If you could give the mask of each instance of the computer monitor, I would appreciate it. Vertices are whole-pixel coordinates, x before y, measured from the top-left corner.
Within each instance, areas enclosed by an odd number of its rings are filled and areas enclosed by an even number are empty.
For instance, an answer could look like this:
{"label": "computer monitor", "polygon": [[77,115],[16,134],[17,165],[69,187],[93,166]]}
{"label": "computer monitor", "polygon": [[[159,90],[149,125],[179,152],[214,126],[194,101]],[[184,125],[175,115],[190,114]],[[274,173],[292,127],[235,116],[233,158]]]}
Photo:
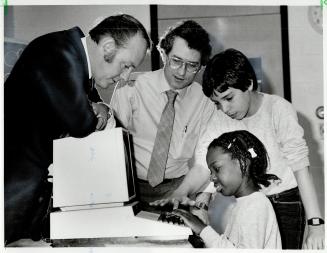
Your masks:
{"label": "computer monitor", "polygon": [[63,210],[67,210],[104,207],[109,206],[120,206],[133,201],[136,197],[136,178],[133,155],[133,150],[131,136],[128,132],[122,128],[116,128],[112,129],[95,132],[84,138],[79,138],[69,137],[55,140],[53,143],[53,207],[59,207]]}

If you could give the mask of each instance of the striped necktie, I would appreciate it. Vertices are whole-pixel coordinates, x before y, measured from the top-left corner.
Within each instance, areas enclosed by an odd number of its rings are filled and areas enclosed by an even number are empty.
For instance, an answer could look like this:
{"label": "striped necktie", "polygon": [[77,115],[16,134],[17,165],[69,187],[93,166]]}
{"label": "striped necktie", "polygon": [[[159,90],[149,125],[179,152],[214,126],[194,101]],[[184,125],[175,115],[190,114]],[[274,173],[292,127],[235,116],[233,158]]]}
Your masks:
{"label": "striped necktie", "polygon": [[165,172],[169,149],[172,133],[175,114],[174,104],[176,97],[178,93],[172,90],[166,91],[168,101],[162,113],[158,127],[153,149],[151,157],[148,171],[147,178],[151,186],[154,187],[161,183],[163,181]]}

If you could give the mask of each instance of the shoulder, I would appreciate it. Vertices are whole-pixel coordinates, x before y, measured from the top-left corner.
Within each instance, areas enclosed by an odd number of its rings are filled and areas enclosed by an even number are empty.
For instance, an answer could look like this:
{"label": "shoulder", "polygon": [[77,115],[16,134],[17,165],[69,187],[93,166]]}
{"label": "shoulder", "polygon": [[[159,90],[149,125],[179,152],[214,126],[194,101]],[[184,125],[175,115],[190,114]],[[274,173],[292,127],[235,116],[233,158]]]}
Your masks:
{"label": "shoulder", "polygon": [[244,210],[247,210],[247,214],[251,213],[253,215],[259,214],[262,215],[266,213],[270,212],[272,207],[270,202],[268,198],[266,197],[264,193],[258,191],[258,192],[253,193],[250,195],[245,197],[240,205],[241,206],[245,208]]}
{"label": "shoulder", "polygon": [[134,72],[130,75],[128,85],[124,85],[123,87],[119,87],[116,91],[116,94],[122,96],[135,96],[138,92],[142,97],[146,95],[154,89],[150,88],[155,85],[152,84],[155,84],[157,79],[157,75],[156,71],[150,71],[146,72]]}
{"label": "shoulder", "polygon": [[[73,34],[76,34],[81,35],[79,34],[83,35],[78,37],[82,37],[84,35],[78,27],[76,27],[74,28],[67,30],[56,31],[45,34],[42,35],[32,40],[29,45],[33,46],[36,45],[50,42],[59,41],[64,37],[69,36],[73,36]],[[53,45],[53,43],[49,44],[46,46],[52,47]]]}
{"label": "shoulder", "polygon": [[159,71],[161,70],[158,70],[154,71],[140,72],[132,73],[132,77],[129,79],[134,81],[136,87],[140,87],[141,88],[145,86],[147,84],[153,84],[157,83],[160,79],[161,72]]}
{"label": "shoulder", "polygon": [[195,81],[193,81],[188,88],[194,92],[200,94],[205,97],[207,98],[204,94],[202,90],[202,85],[199,83]]}
{"label": "shoulder", "polygon": [[46,47],[49,48],[56,50],[65,50],[64,52],[69,55],[70,54],[75,50],[73,49],[80,51],[80,50],[84,50],[81,39],[81,38],[85,36],[79,27],[75,27],[67,30],[56,31],[56,32],[49,33],[38,38],[38,41],[43,44],[46,43]]}
{"label": "shoulder", "polygon": [[260,228],[259,227],[265,226],[265,224],[270,223],[275,216],[273,208],[269,200],[262,192],[256,192],[248,196],[238,205],[237,214],[235,218],[238,222],[242,223],[246,228],[247,226]]}
{"label": "shoulder", "polygon": [[264,94],[263,99],[263,110],[274,118],[280,118],[283,114],[283,118],[286,115],[293,115],[296,113],[294,108],[292,104],[290,102],[283,98],[277,95],[268,94],[262,93]]}
{"label": "shoulder", "polygon": [[274,107],[278,107],[278,108],[286,106],[288,107],[292,107],[292,104],[288,101],[282,97],[278,96],[278,95],[262,93],[264,94],[263,98],[266,103],[270,106]]}
{"label": "shoulder", "polygon": [[134,79],[134,80],[139,81],[147,80],[151,80],[155,78],[159,78],[159,76],[160,70],[155,70],[157,71],[149,71],[133,73],[132,75],[137,75]]}
{"label": "shoulder", "polygon": [[185,96],[190,103],[196,103],[204,105],[207,108],[211,108],[209,109],[213,112],[215,108],[215,106],[213,102],[203,93],[202,89],[202,85],[195,81],[193,81],[190,85],[185,88],[186,90],[186,94]]}

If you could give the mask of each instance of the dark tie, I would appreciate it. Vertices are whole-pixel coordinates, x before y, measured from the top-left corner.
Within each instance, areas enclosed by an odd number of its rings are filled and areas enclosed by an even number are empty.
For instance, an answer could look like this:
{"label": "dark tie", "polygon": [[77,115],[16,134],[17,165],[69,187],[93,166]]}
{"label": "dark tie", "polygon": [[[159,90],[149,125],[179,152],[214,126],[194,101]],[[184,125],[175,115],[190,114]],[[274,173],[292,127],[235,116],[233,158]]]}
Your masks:
{"label": "dark tie", "polygon": [[178,93],[172,90],[166,91],[168,101],[162,113],[158,127],[153,149],[150,161],[148,173],[147,178],[151,186],[154,187],[162,182],[164,178],[165,168],[166,170],[166,165],[172,132],[175,114],[174,104],[176,97]]}

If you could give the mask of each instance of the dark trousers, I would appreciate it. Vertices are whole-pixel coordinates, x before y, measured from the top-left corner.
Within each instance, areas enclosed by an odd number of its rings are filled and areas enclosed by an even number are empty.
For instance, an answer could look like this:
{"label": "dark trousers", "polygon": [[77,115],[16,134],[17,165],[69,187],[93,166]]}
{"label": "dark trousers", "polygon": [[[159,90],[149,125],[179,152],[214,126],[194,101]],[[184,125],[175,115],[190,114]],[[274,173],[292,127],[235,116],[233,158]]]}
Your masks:
{"label": "dark trousers", "polygon": [[282,244],[282,249],[301,249],[302,247],[303,238],[306,221],[305,220],[305,213],[303,204],[300,195],[298,187],[276,194],[268,196],[272,204],[275,211],[278,223],[281,236]]}
{"label": "dark trousers", "polygon": [[30,238],[34,240],[40,240],[42,236],[49,237],[49,231],[48,216],[50,208],[52,189],[52,183],[48,183],[47,178],[43,179],[35,173],[33,176],[25,175],[25,178],[21,176],[12,177],[5,179],[4,192],[5,236],[5,245],[22,238]]}

